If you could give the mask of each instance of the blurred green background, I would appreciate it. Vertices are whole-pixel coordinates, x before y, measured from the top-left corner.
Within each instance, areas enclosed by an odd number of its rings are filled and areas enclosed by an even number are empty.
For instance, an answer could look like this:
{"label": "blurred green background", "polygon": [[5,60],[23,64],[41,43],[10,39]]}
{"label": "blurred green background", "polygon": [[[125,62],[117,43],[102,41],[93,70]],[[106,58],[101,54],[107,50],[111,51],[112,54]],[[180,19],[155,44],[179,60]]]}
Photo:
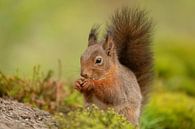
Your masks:
{"label": "blurred green background", "polygon": [[[92,25],[96,23],[102,24],[104,25],[115,9],[124,6],[140,7],[148,10],[150,16],[154,19],[154,23],[156,24],[154,34],[154,50],[156,54],[156,48],[160,43],[167,42],[174,40],[184,43],[183,45],[184,49],[188,49],[193,53],[191,46],[188,42],[194,42],[195,26],[195,19],[194,15],[195,9],[195,2],[191,0],[186,1],[182,0],[174,0],[170,1],[166,0],[161,1],[151,0],[130,1],[126,0],[120,1],[116,0],[100,1],[91,0],[81,1],[53,0],[0,0],[0,68],[3,72],[12,73],[19,69],[22,73],[27,74],[32,70],[33,65],[40,64],[45,70],[50,69],[55,69],[57,65],[57,61],[61,59],[63,66],[63,74],[67,77],[71,77],[79,72],[79,57],[85,48],[87,43],[88,33]],[[171,42],[166,47],[175,49],[176,46]],[[162,54],[167,54],[166,48]],[[174,62],[176,66],[181,64]]]}
{"label": "blurred green background", "polygon": [[[135,1],[125,0],[108,0],[106,1],[100,0],[71,1],[63,0],[0,0],[0,71],[7,74],[14,74],[19,71],[20,75],[25,76],[31,76],[33,65],[40,65],[43,71],[47,71],[50,69],[57,71],[59,66],[57,65],[60,59],[62,66],[62,73],[64,80],[73,79],[79,76],[79,59],[81,54],[87,46],[87,41],[89,30],[93,24],[98,23],[104,26],[115,9],[124,6],[145,8],[149,13],[149,16],[153,18],[155,26],[153,34],[153,49],[154,53],[156,77],[154,83],[154,91],[152,94],[152,99],[144,115],[142,122],[145,129],[155,128],[156,129],[182,128],[191,129],[195,128],[195,72],[195,0],[139,0]],[[70,99],[70,103],[76,103],[79,95],[74,92]]]}

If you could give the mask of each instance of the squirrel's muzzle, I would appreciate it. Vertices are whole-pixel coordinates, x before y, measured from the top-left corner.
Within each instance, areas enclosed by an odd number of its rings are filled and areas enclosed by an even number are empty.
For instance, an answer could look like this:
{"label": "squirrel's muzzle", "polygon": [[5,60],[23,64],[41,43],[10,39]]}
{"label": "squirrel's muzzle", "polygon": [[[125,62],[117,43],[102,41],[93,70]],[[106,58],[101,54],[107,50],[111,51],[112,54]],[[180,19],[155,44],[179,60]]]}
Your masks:
{"label": "squirrel's muzzle", "polygon": [[85,78],[89,78],[89,75],[87,71],[85,70],[81,70],[80,76]]}

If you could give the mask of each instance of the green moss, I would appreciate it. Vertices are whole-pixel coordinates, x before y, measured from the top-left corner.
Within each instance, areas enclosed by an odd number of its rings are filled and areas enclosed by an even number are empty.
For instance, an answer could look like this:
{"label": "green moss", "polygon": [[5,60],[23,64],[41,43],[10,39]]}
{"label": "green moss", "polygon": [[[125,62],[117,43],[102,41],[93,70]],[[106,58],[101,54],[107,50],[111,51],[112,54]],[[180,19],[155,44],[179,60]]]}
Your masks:
{"label": "green moss", "polygon": [[157,73],[159,79],[161,79],[166,89],[173,91],[178,91],[186,93],[191,96],[195,96],[195,89],[194,85],[195,81],[194,82],[195,74],[195,55],[194,53],[195,47],[194,43],[188,42],[181,42],[169,41],[171,42],[165,41],[167,42],[161,42],[157,44],[156,43],[155,51],[156,49],[155,58],[155,69]]}
{"label": "green moss", "polygon": [[187,77],[183,77],[177,76],[179,77],[173,77],[166,80],[168,81],[164,81],[165,85],[166,85],[167,89],[171,90],[178,91],[185,93],[191,96],[195,96],[195,80],[191,78]]}
{"label": "green moss", "polygon": [[159,77],[168,78],[175,76],[187,76],[188,74],[188,70],[185,66],[185,62],[183,60],[176,56],[172,54],[168,54],[170,53],[167,54],[157,55],[155,61],[155,68],[157,72]]}
{"label": "green moss", "polygon": [[146,109],[144,112],[142,119],[142,129],[194,129],[195,127],[195,99],[187,96],[185,94],[179,93],[160,93],[162,94],[157,94],[153,95],[151,101],[146,108]]}
{"label": "green moss", "polygon": [[[192,42],[183,42],[167,41],[165,42],[160,42],[156,44],[155,51],[155,67],[157,72],[160,77],[164,77],[181,76],[195,76],[195,67],[194,69],[195,63],[195,57],[194,59],[195,54],[194,52],[195,48],[195,44]],[[170,45],[171,43],[171,47]]]}
{"label": "green moss", "polygon": [[60,114],[56,114],[55,118],[57,121],[60,129],[133,129],[133,126],[130,125],[128,121],[125,120],[125,118],[117,114],[111,109],[110,109],[107,111],[103,111],[94,106],[93,107],[85,109],[83,109],[81,108],[74,111],[69,112],[67,115]]}

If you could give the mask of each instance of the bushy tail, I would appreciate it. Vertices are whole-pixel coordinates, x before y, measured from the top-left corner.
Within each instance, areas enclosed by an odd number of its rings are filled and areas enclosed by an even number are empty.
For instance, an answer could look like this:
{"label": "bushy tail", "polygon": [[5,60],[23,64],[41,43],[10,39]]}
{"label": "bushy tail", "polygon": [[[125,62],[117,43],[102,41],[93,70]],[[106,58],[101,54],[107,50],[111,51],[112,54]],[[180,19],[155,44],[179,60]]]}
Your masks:
{"label": "bushy tail", "polygon": [[111,28],[113,34],[113,38],[115,42],[116,47],[118,56],[120,63],[124,65],[134,72],[136,76],[141,89],[142,94],[144,97],[147,95],[148,91],[150,88],[149,86],[153,76],[152,65],[153,67],[153,59],[151,49],[150,50],[151,45],[151,41],[152,21],[147,17],[146,16],[146,12],[142,10],[136,9],[123,8],[121,9],[116,11],[113,16],[111,20],[111,24],[107,27]]}

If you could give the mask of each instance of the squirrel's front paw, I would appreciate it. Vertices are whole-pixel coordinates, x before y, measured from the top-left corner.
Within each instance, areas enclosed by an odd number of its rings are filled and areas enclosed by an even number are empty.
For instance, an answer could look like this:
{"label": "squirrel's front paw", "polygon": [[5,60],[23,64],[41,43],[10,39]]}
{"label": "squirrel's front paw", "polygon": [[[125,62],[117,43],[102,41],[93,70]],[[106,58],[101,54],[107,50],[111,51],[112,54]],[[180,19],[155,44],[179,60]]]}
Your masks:
{"label": "squirrel's front paw", "polygon": [[83,82],[82,79],[77,79],[79,80],[75,81],[75,87],[74,88],[79,91],[81,91]]}
{"label": "squirrel's front paw", "polygon": [[91,88],[91,81],[87,79],[82,78],[78,79],[75,83],[75,89],[76,89],[81,92],[88,90],[92,89]]}

